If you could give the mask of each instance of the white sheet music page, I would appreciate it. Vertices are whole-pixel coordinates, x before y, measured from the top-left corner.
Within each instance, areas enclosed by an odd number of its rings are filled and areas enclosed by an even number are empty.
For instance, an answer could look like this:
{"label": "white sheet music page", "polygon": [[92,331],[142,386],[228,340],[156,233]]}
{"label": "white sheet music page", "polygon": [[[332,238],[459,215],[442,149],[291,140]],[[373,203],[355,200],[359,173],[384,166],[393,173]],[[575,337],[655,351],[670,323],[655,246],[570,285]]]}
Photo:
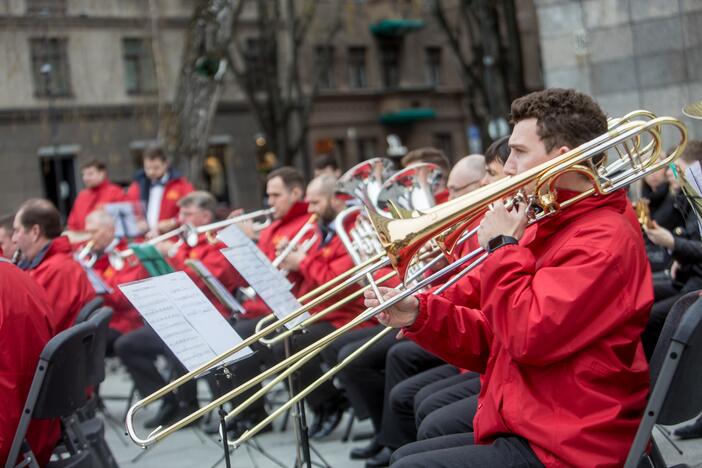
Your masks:
{"label": "white sheet music page", "polygon": [[696,161],[685,170],[685,178],[689,183],[689,184],[696,193],[687,194],[690,198],[688,199],[697,217],[700,232],[702,235],[702,200],[701,202],[702,194],[702,168],[699,161]]}
{"label": "white sheet music page", "polygon": [[[241,338],[211,303],[185,272],[180,271],[143,280],[119,285],[120,289],[132,304],[187,369],[191,371],[241,342]],[[247,347],[232,356],[227,362],[239,360],[252,354],[251,348]]]}
{"label": "white sheet music page", "polygon": [[272,271],[273,271],[286,283],[288,290],[292,289],[293,285],[281,271],[272,266],[272,262],[257,248],[256,244],[235,225],[231,225],[226,228],[219,231],[216,238],[229,247],[233,247],[235,245],[240,245],[247,244],[258,251],[262,259],[271,264]]}
{"label": "white sheet music page", "polygon": [[[287,282],[269,260],[244,233],[234,225],[227,229],[226,240],[219,238],[231,247],[221,250],[221,252],[275,314],[280,320],[298,308],[300,304],[290,291]],[[306,312],[299,317],[286,324],[286,328],[291,328],[310,316]],[[235,231],[230,231],[233,226]]]}

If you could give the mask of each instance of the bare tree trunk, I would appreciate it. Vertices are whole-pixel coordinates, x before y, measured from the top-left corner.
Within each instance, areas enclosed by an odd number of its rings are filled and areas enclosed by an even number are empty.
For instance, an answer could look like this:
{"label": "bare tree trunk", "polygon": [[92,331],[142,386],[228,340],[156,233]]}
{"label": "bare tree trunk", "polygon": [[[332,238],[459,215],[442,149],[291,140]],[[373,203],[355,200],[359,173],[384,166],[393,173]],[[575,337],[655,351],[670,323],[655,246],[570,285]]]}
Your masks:
{"label": "bare tree trunk", "polygon": [[234,0],[198,0],[186,37],[182,64],[172,110],[162,135],[167,154],[172,157],[174,164],[184,170],[191,181],[197,186],[204,186],[202,168],[208,145],[209,133],[223,85],[223,78],[227,69],[227,48],[232,36],[232,19],[234,8]]}

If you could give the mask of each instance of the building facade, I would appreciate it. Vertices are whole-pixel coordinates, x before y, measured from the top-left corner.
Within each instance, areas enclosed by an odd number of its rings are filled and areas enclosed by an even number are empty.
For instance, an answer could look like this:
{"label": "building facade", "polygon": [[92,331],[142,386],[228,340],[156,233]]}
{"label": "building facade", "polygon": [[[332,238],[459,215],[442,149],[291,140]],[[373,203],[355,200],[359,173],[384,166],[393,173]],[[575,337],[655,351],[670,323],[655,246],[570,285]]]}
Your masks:
{"label": "building facade", "polygon": [[681,110],[688,103],[702,100],[702,1],[692,0],[536,0],[545,86],[572,87],[593,95],[611,117],[618,117],[636,109],[647,109],[658,115],[667,115],[681,118],[688,126],[692,137],[702,138],[702,125],[700,121],[683,117]]}
{"label": "building facade", "polygon": [[[0,4],[0,156],[2,163],[0,213],[11,212],[26,198],[43,196],[53,199],[66,213],[77,191],[81,189],[80,165],[94,158],[107,162],[112,180],[126,185],[139,167],[141,150],[156,138],[160,115],[173,97],[181,62],[184,40],[195,2],[191,0],[8,0]],[[311,36],[301,59],[311,65],[322,52],[332,59],[320,82],[320,88],[311,117],[307,157],[333,150],[346,168],[368,157],[385,155],[388,135],[395,134],[408,149],[431,145],[441,148],[454,160],[467,153],[467,122],[463,85],[455,57],[429,9],[429,1],[343,1],[342,28],[331,45]],[[261,206],[261,175],[256,171],[258,125],[249,110],[245,97],[230,76],[217,108],[205,171],[209,174],[207,187],[228,205],[250,209]],[[525,45],[525,76],[529,88],[541,87],[536,14],[531,1],[519,3],[520,28]],[[418,25],[389,39],[378,27],[385,21],[397,19]],[[320,18],[330,17],[334,2],[324,1],[318,4]],[[242,36],[254,33],[253,20],[244,18]]]}

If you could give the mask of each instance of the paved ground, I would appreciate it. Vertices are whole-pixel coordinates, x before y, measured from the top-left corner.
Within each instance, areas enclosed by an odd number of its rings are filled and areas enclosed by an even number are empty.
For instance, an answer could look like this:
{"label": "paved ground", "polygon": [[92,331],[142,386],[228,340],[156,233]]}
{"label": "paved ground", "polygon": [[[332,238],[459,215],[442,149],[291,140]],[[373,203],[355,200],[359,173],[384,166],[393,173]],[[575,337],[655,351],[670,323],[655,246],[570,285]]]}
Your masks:
{"label": "paved ground", "polygon": [[[156,468],[168,467],[173,468],[226,466],[221,459],[223,451],[219,442],[214,438],[208,438],[200,431],[189,429],[179,431],[162,442],[145,451],[136,446],[125,434],[121,422],[126,402],[117,400],[108,400],[107,404],[110,411],[120,420],[120,424],[107,425],[106,438],[120,466],[125,467]],[[335,468],[354,467],[362,467],[363,463],[350,460],[348,454],[352,447],[364,445],[365,441],[344,443],[340,441],[346,422],[346,418],[337,430],[324,441],[313,441],[313,446],[330,466]],[[291,427],[285,432],[279,431],[280,421],[273,431],[256,438],[257,444],[286,467],[292,467],[295,457],[295,437]],[[661,432],[656,431],[656,438],[669,464],[686,463],[695,468],[702,468],[702,439],[687,441],[674,441],[682,451],[682,455],[668,442],[664,438]],[[253,447],[243,447],[232,453],[232,467],[271,467],[282,466],[268,459]],[[119,371],[110,371],[100,393],[106,396],[125,396],[129,393],[130,382],[126,375]],[[357,434],[368,433],[371,429],[370,424],[367,421],[355,424],[353,433]],[[136,422],[147,418],[150,413],[145,412]],[[313,456],[314,462],[320,462],[319,457]],[[148,431],[141,431],[145,435]]]}

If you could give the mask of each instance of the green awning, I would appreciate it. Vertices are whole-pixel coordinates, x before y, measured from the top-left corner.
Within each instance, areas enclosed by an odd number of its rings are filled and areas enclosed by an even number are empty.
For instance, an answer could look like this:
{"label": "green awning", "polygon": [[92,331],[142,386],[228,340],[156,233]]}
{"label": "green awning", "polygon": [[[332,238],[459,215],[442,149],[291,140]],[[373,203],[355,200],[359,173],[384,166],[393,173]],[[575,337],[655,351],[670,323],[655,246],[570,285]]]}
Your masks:
{"label": "green awning", "polygon": [[371,33],[377,36],[399,36],[415,30],[421,29],[425,26],[425,22],[423,20],[403,19],[384,19],[372,24],[369,28]]}
{"label": "green awning", "polygon": [[435,110],[431,108],[408,108],[389,113],[382,114],[380,117],[380,123],[387,125],[408,124],[420,120],[434,119],[436,116]]}

